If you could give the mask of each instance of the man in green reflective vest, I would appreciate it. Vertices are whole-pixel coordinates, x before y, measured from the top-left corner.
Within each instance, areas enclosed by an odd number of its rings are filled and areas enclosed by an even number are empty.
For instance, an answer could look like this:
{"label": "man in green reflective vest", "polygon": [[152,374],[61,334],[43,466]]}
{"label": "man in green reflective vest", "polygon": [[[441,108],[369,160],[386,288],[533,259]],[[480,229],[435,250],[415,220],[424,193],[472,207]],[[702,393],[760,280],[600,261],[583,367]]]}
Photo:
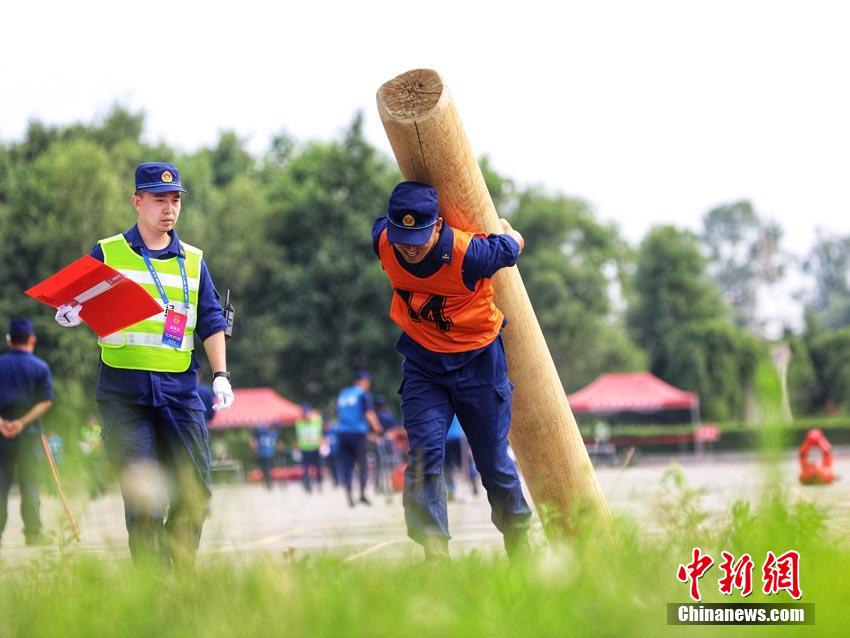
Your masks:
{"label": "man in green reflective vest", "polygon": [[[140,163],[135,172],[135,193],[130,200],[137,213],[137,223],[126,232],[99,241],[90,254],[143,286],[162,307],[162,312],[99,340],[101,353],[100,376],[95,396],[102,417],[104,445],[121,484],[131,554],[136,562],[150,557],[177,565],[193,562],[208,506],[210,457],[209,436],[197,387],[194,335],[201,339],[213,374],[214,409],[227,409],[234,400],[226,365],[225,334],[226,323],[220,302],[200,249],[181,241],[174,229],[181,211],[183,189],[178,168],[167,162]],[[55,320],[66,328],[80,324],[80,305],[59,307]],[[167,505],[163,508],[162,489],[168,489]]]}
{"label": "man in green reflective vest", "polygon": [[322,442],[323,420],[321,413],[305,402],[302,406],[302,416],[296,423],[297,444],[302,456],[303,480],[303,487],[309,494],[312,490],[312,483],[311,468],[313,468],[318,489],[321,491],[322,481],[320,452],[319,451]]}

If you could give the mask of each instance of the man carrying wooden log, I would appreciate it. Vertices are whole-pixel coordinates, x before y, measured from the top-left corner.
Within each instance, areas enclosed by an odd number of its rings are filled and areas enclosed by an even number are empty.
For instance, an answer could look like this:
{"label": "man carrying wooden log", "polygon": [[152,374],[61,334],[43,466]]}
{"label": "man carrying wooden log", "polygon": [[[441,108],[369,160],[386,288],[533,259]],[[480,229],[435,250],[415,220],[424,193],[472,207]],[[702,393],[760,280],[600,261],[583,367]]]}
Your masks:
{"label": "man carrying wooden log", "polygon": [[507,453],[507,438],[510,425],[512,386],[509,380],[501,333],[505,318],[493,302],[494,292],[489,278],[501,268],[514,266],[524,245],[523,237],[502,218],[503,234],[476,235],[448,226],[439,215],[437,192],[430,184],[408,181],[398,184],[389,198],[387,214],[377,219],[373,227],[373,247],[394,290],[389,316],[404,330],[395,348],[403,355],[402,410],[410,446],[403,498],[409,536],[424,547],[426,562],[440,563],[448,560],[448,525],[444,474],[445,436],[453,415],[457,415],[467,437],[492,509],[492,520],[503,535],[506,551],[512,559],[528,553],[527,531],[531,513],[522,492],[518,473]]}

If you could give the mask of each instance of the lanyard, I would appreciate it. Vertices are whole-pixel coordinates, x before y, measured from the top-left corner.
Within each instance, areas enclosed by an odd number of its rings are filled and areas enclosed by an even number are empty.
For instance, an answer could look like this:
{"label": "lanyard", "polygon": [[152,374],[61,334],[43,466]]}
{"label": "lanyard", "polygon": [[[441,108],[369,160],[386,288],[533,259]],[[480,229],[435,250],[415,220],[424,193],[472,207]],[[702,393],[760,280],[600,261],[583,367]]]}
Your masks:
{"label": "lanyard", "polygon": [[[150,257],[150,252],[144,244],[141,246],[142,256],[144,260],[167,311],[170,303],[163,286],[157,273],[153,266]],[[188,282],[185,267],[183,255],[178,255],[177,257],[181,274],[185,307],[185,311],[188,312],[189,306],[189,297]]]}

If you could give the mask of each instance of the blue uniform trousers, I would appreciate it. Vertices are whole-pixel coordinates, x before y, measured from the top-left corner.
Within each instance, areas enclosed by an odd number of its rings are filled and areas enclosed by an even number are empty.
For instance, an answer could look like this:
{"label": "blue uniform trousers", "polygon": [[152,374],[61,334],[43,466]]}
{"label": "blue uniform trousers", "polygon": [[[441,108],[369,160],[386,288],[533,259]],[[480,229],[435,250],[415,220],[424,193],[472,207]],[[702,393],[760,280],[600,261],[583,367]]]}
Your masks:
{"label": "blue uniform trousers", "polygon": [[403,366],[403,382],[400,390],[404,423],[409,442],[408,466],[405,472],[403,499],[408,535],[421,544],[427,536],[434,535],[449,538],[444,473],[446,433],[455,413],[466,435],[491,506],[492,521],[505,537],[507,543],[514,534],[524,533],[528,526],[531,512],[522,493],[519,477],[514,464],[507,455],[507,437],[510,425],[512,386],[508,378],[506,360],[500,338],[458,369],[447,371],[434,371],[406,357]]}
{"label": "blue uniform trousers", "polygon": [[[110,462],[119,477],[124,503],[130,550],[134,560],[154,558],[176,563],[191,562],[197,549],[211,493],[208,486],[210,465],[209,437],[203,411],[166,406],[156,407],[113,401],[98,401],[103,423],[103,439]],[[155,488],[160,476],[167,487],[167,503],[157,496]]]}
{"label": "blue uniform trousers", "polygon": [[39,432],[26,430],[16,437],[11,439],[0,437],[0,536],[5,528],[8,516],[8,496],[11,485],[17,474],[21,497],[21,515],[24,525],[24,535],[29,538],[38,536],[41,530],[39,488],[38,457],[36,452],[40,436]]}
{"label": "blue uniform trousers", "polygon": [[351,495],[354,469],[356,465],[359,472],[360,496],[364,497],[367,480],[366,454],[367,444],[367,437],[366,433],[339,432],[337,436],[339,445],[338,454],[339,479],[346,491]]}
{"label": "blue uniform trousers", "polygon": [[322,484],[322,471],[320,454],[318,450],[302,450],[302,465],[303,473],[302,480],[304,488],[307,492],[311,492],[312,488],[313,478],[311,474],[311,468],[315,469],[315,481],[320,491]]}

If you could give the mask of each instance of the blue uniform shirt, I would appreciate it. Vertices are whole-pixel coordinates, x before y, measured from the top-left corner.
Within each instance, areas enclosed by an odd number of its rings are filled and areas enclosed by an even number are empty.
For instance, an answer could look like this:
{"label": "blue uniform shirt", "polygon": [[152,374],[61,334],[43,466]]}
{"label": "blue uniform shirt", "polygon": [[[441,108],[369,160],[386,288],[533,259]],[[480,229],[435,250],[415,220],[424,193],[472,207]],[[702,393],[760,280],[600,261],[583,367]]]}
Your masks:
{"label": "blue uniform shirt", "polygon": [[[193,350],[190,366],[185,372],[175,373],[112,368],[100,361],[100,377],[95,394],[95,400],[111,400],[157,407],[169,406],[200,410],[205,409],[197,391],[196,373],[198,363]],[[214,334],[225,329],[226,323],[220,303],[220,299],[204,261],[202,259],[198,297],[197,322],[195,331],[202,341]],[[183,254],[177,231],[170,231],[172,241],[165,249],[149,251],[152,259],[168,259]],[[123,234],[131,248],[139,255],[144,243],[136,225]],[[105,261],[102,249],[98,243],[91,252],[91,256],[100,261]]]}
{"label": "blue uniform shirt", "polygon": [[[467,249],[462,266],[462,276],[464,284],[472,291],[481,279],[492,277],[500,268],[513,266],[517,261],[520,251],[519,245],[509,234],[491,234],[486,237],[473,237]],[[436,353],[423,347],[403,332],[396,344],[396,349],[404,356],[431,370],[438,372],[447,372],[460,368],[487,348],[492,347],[492,343],[479,349],[458,353]],[[406,271],[417,277],[426,278],[434,274],[444,264],[452,262],[454,234],[452,228],[444,222],[439,238],[431,252],[419,264],[411,264],[404,260],[393,246],[399,263]],[[376,219],[372,229],[373,249],[378,256],[378,244],[381,234],[389,222],[385,215]]]}
{"label": "blue uniform shirt", "polygon": [[370,428],[365,415],[368,410],[373,409],[373,403],[370,393],[355,385],[344,389],[340,393],[337,400],[337,416],[339,423],[337,433],[346,433],[367,434]]}
{"label": "blue uniform shirt", "polygon": [[268,459],[274,458],[276,451],[276,446],[278,437],[278,433],[276,428],[269,426],[261,426],[253,432],[257,447],[257,454],[259,458]]}
{"label": "blue uniform shirt", "polygon": [[[9,420],[20,418],[37,403],[55,398],[50,370],[46,362],[31,353],[12,347],[8,352],[0,356],[0,417]],[[39,420],[28,426],[23,433],[31,432],[40,433],[42,428]]]}

